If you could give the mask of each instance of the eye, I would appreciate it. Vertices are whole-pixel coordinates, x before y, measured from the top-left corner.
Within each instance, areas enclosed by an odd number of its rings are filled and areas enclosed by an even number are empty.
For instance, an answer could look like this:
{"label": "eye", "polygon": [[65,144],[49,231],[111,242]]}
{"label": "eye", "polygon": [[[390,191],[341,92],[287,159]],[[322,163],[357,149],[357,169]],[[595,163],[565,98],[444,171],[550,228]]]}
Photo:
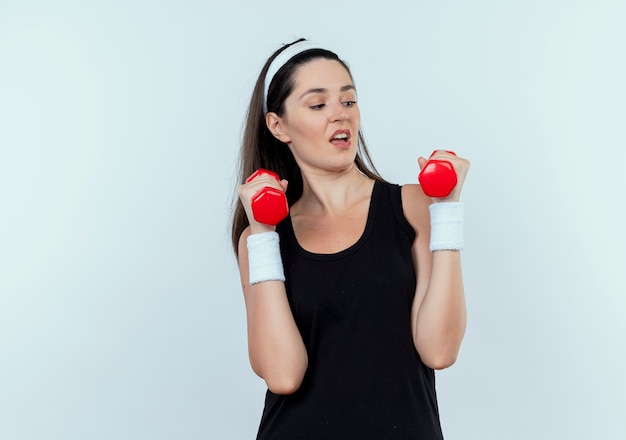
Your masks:
{"label": "eye", "polygon": [[357,102],[353,100],[348,100],[350,101],[344,101],[342,104],[346,107],[352,107],[357,104]]}
{"label": "eye", "polygon": [[322,104],[318,104],[309,106],[310,109],[315,110],[320,110],[324,108],[325,107],[325,103],[320,103]]}

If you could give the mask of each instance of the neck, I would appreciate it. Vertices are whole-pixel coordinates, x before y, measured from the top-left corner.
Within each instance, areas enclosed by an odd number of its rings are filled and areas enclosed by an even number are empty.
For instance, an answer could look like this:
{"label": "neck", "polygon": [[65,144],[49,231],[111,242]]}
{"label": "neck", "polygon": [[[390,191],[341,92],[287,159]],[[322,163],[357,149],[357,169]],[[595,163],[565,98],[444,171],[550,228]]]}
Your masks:
{"label": "neck", "polygon": [[369,194],[370,190],[371,179],[364,175],[354,165],[349,169],[334,173],[320,173],[303,171],[303,191],[302,196],[297,203],[299,212],[322,211],[330,214],[340,212],[355,201],[360,199],[364,194]]}

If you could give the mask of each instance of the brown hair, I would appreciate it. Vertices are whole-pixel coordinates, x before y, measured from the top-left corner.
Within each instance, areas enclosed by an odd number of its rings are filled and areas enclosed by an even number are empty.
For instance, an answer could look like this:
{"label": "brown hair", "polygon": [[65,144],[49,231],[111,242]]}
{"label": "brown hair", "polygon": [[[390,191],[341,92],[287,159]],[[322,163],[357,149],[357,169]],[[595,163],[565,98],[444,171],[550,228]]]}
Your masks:
{"label": "brown hair", "polygon": [[[264,102],[264,86],[266,73],[273,59],[289,46],[305,39],[300,39],[281,48],[269,57],[261,71],[254,88],[247,114],[239,161],[238,184],[243,184],[246,178],[259,168],[269,169],[277,173],[282,179],[286,179],[289,183],[286,195],[290,207],[302,196],[303,186],[301,172],[289,148],[271,134],[265,123]],[[284,103],[293,90],[297,68],[315,59],[323,58],[337,61],[342,64],[352,79],[349,67],[333,52],[322,49],[310,49],[297,54],[279,69],[271,82],[268,90],[267,105],[268,112],[274,112],[281,117],[284,113]],[[358,132],[358,147],[355,162],[357,169],[370,178],[383,181],[372,162],[361,130]],[[238,257],[238,242],[241,234],[249,224],[244,208],[239,199],[235,198],[231,229],[231,236],[234,252]]]}

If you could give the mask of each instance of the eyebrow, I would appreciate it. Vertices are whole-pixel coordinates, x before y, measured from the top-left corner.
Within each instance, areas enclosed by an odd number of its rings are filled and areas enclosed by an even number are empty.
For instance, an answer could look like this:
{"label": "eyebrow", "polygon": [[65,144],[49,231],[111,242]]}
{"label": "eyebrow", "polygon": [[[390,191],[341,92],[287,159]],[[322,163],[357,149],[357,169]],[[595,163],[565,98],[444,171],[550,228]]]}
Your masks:
{"label": "eyebrow", "polygon": [[[311,88],[304,92],[299,98],[300,99],[309,94],[321,93],[325,93],[329,90],[325,88]],[[340,88],[340,92],[345,92],[351,90],[357,91],[354,85],[350,84],[351,85],[346,85]]]}

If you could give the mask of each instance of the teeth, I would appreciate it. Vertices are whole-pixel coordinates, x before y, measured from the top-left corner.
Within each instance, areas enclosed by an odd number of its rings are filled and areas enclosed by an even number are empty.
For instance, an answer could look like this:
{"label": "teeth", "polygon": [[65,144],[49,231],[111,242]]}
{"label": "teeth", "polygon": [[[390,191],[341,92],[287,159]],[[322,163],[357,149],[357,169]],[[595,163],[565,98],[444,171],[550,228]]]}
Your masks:
{"label": "teeth", "polygon": [[334,139],[347,139],[348,137],[349,136],[345,133],[340,133],[342,134],[339,134],[335,136],[334,135]]}

